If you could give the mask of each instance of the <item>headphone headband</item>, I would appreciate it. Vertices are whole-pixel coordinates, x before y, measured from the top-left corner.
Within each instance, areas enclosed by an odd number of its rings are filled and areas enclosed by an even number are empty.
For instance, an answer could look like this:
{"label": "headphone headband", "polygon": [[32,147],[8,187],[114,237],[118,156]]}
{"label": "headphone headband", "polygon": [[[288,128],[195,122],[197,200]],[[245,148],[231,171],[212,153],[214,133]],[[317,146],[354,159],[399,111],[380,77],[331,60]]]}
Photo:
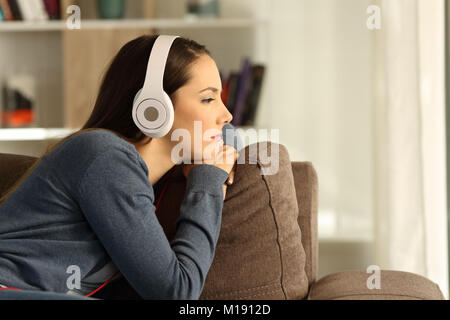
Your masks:
{"label": "headphone headband", "polygon": [[163,83],[164,73],[168,56],[172,45],[174,41],[179,36],[161,35],[156,39],[150,54],[146,75],[145,81],[143,86],[144,90],[150,86],[155,90],[163,90]]}

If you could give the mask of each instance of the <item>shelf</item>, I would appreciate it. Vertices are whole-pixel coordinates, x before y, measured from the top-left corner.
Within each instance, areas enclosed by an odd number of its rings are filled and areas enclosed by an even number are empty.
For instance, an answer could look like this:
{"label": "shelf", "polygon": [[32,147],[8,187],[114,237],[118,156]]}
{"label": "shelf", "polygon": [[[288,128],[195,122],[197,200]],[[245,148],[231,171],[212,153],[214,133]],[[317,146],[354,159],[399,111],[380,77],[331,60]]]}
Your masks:
{"label": "shelf", "polygon": [[76,131],[75,129],[57,128],[48,129],[46,128],[13,128],[11,129],[0,129],[0,142],[19,141],[42,141],[62,138]]}
{"label": "shelf", "polygon": [[[261,19],[219,18],[200,18],[198,19],[130,19],[108,20],[81,20],[81,30],[98,29],[126,29],[149,28],[175,28],[232,28],[253,27],[267,22],[267,20]],[[0,22],[0,32],[32,32],[55,31],[62,31],[67,29],[65,21],[57,20],[52,21],[35,21],[31,22],[23,21],[16,21]]]}

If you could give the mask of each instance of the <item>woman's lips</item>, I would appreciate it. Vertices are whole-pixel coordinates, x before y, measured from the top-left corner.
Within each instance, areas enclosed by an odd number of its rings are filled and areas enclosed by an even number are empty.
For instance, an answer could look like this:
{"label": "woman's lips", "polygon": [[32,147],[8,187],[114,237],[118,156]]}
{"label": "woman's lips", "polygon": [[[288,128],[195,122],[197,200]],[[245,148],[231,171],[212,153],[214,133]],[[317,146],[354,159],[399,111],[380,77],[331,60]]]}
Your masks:
{"label": "woman's lips", "polygon": [[219,135],[213,136],[210,138],[213,140],[219,141],[223,139],[222,136],[222,134],[217,134]]}

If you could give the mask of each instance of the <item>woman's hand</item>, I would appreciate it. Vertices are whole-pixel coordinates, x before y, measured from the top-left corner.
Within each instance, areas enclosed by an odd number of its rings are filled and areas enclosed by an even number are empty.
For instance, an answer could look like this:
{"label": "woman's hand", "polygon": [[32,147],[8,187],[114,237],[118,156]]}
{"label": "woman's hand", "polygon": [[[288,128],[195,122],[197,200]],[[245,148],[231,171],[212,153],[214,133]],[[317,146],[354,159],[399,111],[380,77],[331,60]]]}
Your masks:
{"label": "woman's hand", "polygon": [[226,182],[223,186],[223,189],[224,199],[225,201],[226,195],[227,187],[232,185],[234,182],[234,178],[236,167],[236,165],[235,165],[230,173],[228,178]]}
{"label": "woman's hand", "polygon": [[[224,201],[226,194],[227,186],[233,184],[234,180],[235,169],[236,161],[239,157],[237,150],[233,147],[228,145],[223,144],[219,149],[219,151],[215,154],[214,158],[207,161],[203,160],[201,164],[208,164],[213,165],[227,172],[229,176],[226,182],[224,183],[223,187]],[[182,167],[183,175],[187,178],[190,170],[196,165],[200,164],[183,164]]]}

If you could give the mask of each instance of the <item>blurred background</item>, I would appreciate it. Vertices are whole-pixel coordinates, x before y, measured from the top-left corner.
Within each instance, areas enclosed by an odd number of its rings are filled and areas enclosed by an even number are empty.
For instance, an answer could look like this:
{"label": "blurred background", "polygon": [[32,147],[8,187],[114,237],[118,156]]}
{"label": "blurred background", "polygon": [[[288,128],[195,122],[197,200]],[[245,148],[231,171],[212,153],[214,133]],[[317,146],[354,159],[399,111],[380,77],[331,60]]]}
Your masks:
{"label": "blurred background", "polygon": [[144,33],[175,34],[196,40],[210,50],[221,72],[224,90],[222,98],[234,116],[233,124],[238,128],[246,144],[257,142],[251,136],[251,129],[278,129],[278,136],[258,136],[257,139],[276,141],[286,146],[292,161],[311,161],[317,171],[319,184],[319,278],[330,273],[352,269],[366,269],[370,266],[418,273],[438,283],[445,296],[449,298],[447,178],[449,119],[445,111],[448,104],[450,71],[448,64],[450,37],[449,3],[444,0],[93,0],[0,0],[0,152],[39,156],[52,141],[80,128],[92,110],[102,75],[110,60],[126,42]]}

